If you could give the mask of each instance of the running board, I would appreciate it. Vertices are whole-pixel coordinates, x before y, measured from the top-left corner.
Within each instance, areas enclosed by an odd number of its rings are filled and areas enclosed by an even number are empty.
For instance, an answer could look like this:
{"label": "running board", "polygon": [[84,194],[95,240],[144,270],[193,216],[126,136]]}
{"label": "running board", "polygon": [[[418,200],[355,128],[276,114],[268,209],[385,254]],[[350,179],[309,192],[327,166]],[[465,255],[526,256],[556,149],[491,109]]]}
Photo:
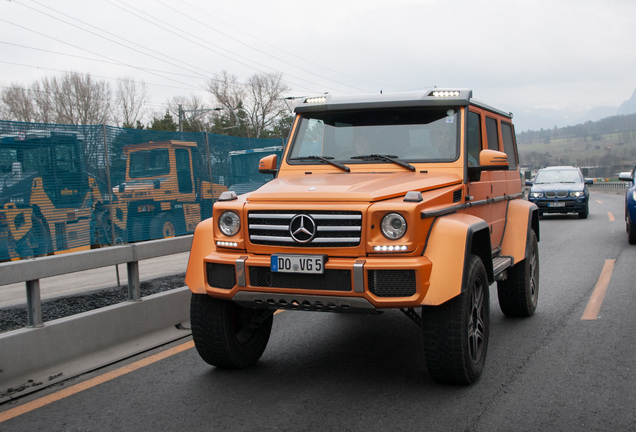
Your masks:
{"label": "running board", "polygon": [[505,280],[507,276],[506,270],[513,265],[513,258],[509,256],[496,256],[492,258],[493,266],[493,272],[495,281]]}

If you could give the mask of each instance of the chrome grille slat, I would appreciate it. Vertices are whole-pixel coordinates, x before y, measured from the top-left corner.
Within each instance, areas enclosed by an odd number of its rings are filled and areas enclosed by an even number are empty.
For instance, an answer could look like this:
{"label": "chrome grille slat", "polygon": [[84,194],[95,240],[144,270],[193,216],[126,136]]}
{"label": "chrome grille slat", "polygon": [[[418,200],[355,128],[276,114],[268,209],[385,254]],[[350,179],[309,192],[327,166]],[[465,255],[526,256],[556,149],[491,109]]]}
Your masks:
{"label": "chrome grille slat", "polygon": [[[269,236],[265,236],[253,235],[255,236],[250,236],[250,240],[255,241],[276,241],[288,243],[296,243],[291,237]],[[327,243],[348,243],[360,240],[358,236],[354,238],[318,238],[313,240],[312,243],[318,243],[322,244]],[[298,244],[301,246],[304,244]]]}
{"label": "chrome grille slat", "polygon": [[326,232],[331,231],[335,232],[340,231],[361,231],[361,227],[334,227],[322,226],[318,226],[317,229],[318,231],[322,231]]}
{"label": "chrome grille slat", "polygon": [[274,225],[254,224],[250,224],[249,227],[251,229],[261,229],[278,230],[285,231],[289,229],[289,225]]}

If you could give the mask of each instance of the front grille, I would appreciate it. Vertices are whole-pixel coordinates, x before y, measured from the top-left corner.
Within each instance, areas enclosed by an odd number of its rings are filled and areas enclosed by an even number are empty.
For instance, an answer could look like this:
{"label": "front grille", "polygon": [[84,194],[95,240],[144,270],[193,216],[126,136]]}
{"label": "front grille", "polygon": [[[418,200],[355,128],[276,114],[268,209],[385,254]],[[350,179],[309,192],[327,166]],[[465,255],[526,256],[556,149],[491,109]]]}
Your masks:
{"label": "front grille", "polygon": [[206,271],[207,283],[212,287],[224,289],[232,289],[236,284],[236,279],[235,266],[230,264],[221,264],[208,262],[206,265]]}
{"label": "front grille", "polygon": [[545,196],[548,198],[553,198],[557,197],[559,198],[563,198],[567,197],[569,192],[567,191],[561,190],[557,190],[559,191],[547,191],[545,192]]}
{"label": "front grille", "polygon": [[416,292],[415,270],[368,270],[368,287],[370,292],[379,297],[406,297],[414,295]]}
{"label": "front grille", "polygon": [[[360,243],[362,228],[362,212],[340,211],[249,211],[248,216],[248,226],[250,242],[253,244],[279,246],[310,247],[357,247]],[[306,215],[311,219],[310,226],[315,228],[315,235],[309,240],[302,239],[298,241],[293,238],[290,227],[292,220],[299,215]]]}
{"label": "front grille", "polygon": [[268,267],[249,267],[249,271],[250,285],[256,287],[267,287],[314,290],[329,291],[352,291],[351,274],[349,270],[325,269],[324,274],[302,274],[294,273],[274,272]]}

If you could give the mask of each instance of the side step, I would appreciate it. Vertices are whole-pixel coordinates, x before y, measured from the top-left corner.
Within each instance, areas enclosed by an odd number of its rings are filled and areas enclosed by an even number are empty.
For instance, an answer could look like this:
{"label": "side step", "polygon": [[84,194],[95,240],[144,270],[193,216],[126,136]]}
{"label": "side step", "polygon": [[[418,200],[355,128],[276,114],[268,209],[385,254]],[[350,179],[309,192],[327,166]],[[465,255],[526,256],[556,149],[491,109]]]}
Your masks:
{"label": "side step", "polygon": [[498,281],[499,280],[505,280],[507,276],[506,270],[513,265],[513,258],[509,256],[503,256],[499,255],[501,256],[496,256],[492,258],[493,264],[493,269],[494,279]]}

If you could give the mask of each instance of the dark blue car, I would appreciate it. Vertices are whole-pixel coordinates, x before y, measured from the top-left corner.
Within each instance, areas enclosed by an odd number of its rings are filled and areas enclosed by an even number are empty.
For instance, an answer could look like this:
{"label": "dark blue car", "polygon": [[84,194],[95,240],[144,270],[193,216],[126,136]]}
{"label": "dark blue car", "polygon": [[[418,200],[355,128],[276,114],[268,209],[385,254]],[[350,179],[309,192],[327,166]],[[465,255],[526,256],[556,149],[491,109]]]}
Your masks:
{"label": "dark blue car", "polygon": [[533,182],[529,181],[525,184],[532,185],[527,199],[537,205],[539,210],[539,216],[548,213],[577,213],[579,218],[584,219],[588,217],[589,211],[589,191],[587,185],[594,182],[591,180],[586,180],[583,176],[579,168],[571,166],[557,166],[543,168],[538,171]]}
{"label": "dark blue car", "polygon": [[629,244],[636,244],[636,183],[635,179],[636,173],[636,165],[631,172],[623,172],[619,174],[619,179],[621,180],[630,182],[626,193],[625,202],[625,212],[626,230],[628,234],[628,240]]}

